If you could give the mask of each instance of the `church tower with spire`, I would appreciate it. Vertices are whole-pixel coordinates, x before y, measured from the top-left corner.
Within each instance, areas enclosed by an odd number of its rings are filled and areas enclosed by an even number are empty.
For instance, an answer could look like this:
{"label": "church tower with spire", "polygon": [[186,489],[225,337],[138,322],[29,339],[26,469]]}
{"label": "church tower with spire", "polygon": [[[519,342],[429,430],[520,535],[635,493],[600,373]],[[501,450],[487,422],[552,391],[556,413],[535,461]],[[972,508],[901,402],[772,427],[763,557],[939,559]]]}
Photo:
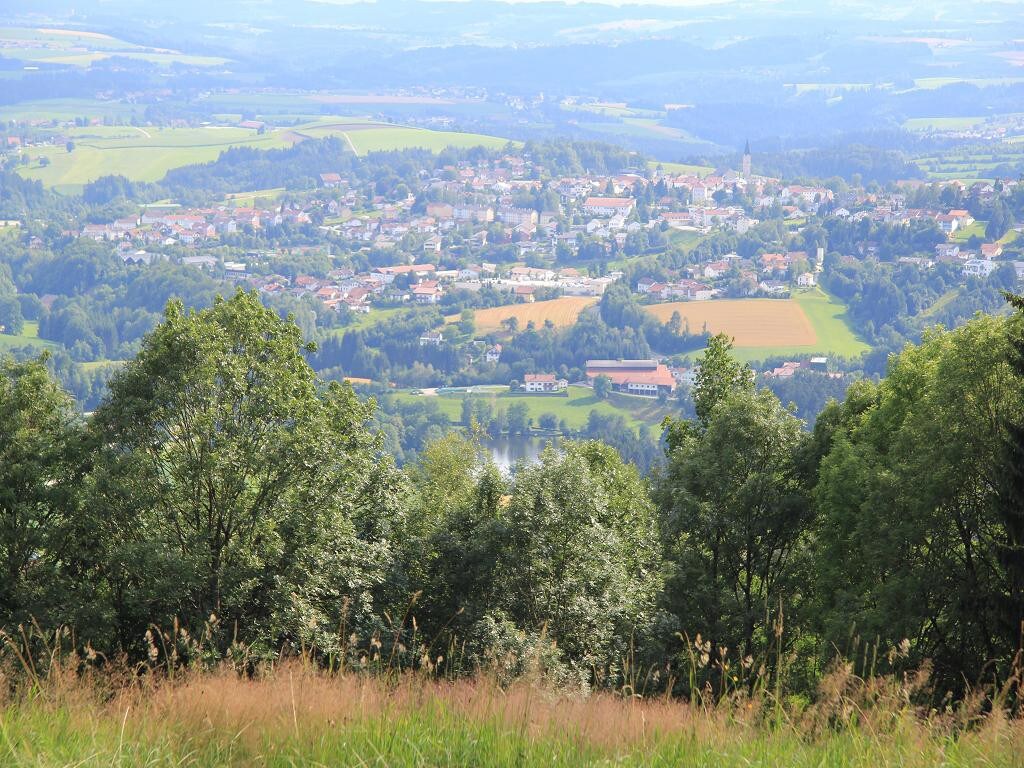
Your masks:
{"label": "church tower with spire", "polygon": [[744,179],[749,181],[751,177],[751,167],[752,161],[749,140],[747,140],[745,146],[742,162],[742,176]]}

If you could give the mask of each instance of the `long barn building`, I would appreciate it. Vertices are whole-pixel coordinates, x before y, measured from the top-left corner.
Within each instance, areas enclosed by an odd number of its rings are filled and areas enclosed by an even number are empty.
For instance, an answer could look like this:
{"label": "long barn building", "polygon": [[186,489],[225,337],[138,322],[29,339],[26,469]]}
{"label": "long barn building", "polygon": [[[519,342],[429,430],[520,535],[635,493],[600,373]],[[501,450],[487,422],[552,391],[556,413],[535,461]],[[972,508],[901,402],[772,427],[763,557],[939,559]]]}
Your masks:
{"label": "long barn building", "polygon": [[610,379],[613,389],[630,394],[655,397],[662,391],[670,393],[676,389],[676,381],[669,369],[657,360],[588,360],[586,364],[587,379],[591,382],[602,374]]}

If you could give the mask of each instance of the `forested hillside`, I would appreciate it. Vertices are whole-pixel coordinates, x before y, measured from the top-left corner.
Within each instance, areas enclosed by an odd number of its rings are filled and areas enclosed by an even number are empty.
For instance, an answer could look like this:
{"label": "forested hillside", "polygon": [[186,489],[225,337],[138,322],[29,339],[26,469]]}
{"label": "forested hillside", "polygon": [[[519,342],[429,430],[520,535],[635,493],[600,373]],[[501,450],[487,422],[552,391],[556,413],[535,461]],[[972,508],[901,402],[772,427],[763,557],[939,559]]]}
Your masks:
{"label": "forested hillside", "polygon": [[694,394],[696,418],[666,423],[666,453],[649,481],[601,442],[568,442],[509,479],[488,463],[472,435],[450,434],[425,448],[416,463],[397,470],[370,424],[374,406],[344,385],[319,381],[306,359],[315,352],[296,325],[264,307],[254,294],[241,293],[196,312],[172,302],[135,357],[114,375],[100,408],[84,419],[40,361],[4,361],[0,376],[0,553],[4,574],[0,622],[8,633],[34,622],[41,628],[69,627],[82,658],[127,658],[165,669],[243,655],[252,663],[301,650],[323,665],[341,658],[358,667],[399,666],[459,677],[487,668],[510,680],[532,668],[569,687],[620,689],[625,683],[684,696],[705,685],[717,693],[767,680],[789,692],[810,695],[834,658],[870,658],[875,672],[932,668],[930,701],[963,694],[967,685],[1010,682],[1024,610],[1024,302],[1011,317],[978,317],[955,331],[935,331],[891,360],[885,380],[854,385],[843,402],[830,402],[810,433],[731,356],[727,339],[715,336],[705,354]]}

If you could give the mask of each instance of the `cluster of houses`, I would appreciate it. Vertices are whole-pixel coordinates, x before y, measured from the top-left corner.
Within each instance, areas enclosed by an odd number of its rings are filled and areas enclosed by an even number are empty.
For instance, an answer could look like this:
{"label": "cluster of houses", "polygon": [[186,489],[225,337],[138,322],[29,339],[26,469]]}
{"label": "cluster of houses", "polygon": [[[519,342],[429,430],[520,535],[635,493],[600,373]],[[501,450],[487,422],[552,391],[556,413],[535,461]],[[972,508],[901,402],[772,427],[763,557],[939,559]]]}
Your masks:
{"label": "cluster of houses", "polygon": [[[376,264],[393,252],[393,265],[358,273],[341,267],[321,276],[251,275],[244,260],[222,263],[225,275],[246,280],[264,293],[312,294],[330,308],[342,306],[365,313],[373,303],[439,304],[449,289],[478,290],[486,284],[508,291],[512,300],[530,302],[542,288],[565,295],[600,296],[620,273],[595,277],[580,269],[536,266],[570,258],[585,243],[602,245],[610,256],[626,246],[630,235],[656,229],[702,232],[718,228],[743,233],[769,216],[796,220],[815,215],[893,224],[932,219],[951,240],[937,247],[934,257],[916,256],[902,259],[926,267],[941,261],[958,261],[966,275],[986,276],[998,267],[1003,246],[990,241],[970,250],[957,235],[975,222],[966,209],[929,210],[906,207],[909,185],[882,193],[850,188],[839,193],[820,185],[791,184],[752,173],[749,153],[744,155],[741,170],[717,170],[701,175],[657,168],[567,177],[552,176],[528,157],[510,153],[501,157],[457,164],[422,177],[414,189],[399,199],[385,199],[343,174],[325,168],[319,175],[319,189],[264,208],[223,204],[205,208],[147,207],[138,215],[109,222],[85,224],[73,235],[113,243],[125,262],[150,263],[164,246],[184,246],[195,251],[182,259],[195,266],[210,267],[221,263],[202,251],[237,233],[257,234],[284,225],[306,228],[343,251],[376,253]],[[820,248],[816,253],[775,251],[744,259],[734,253],[672,272],[639,279],[634,290],[652,301],[707,300],[722,296],[784,296],[795,287],[814,287],[824,260]],[[982,184],[956,190],[984,200],[1012,191],[1015,182],[1008,180],[1000,185]],[[510,268],[482,262],[489,246],[513,246],[517,260]],[[870,256],[873,244],[864,242],[861,255]]]}
{"label": "cluster of houses", "polygon": [[[611,390],[630,395],[653,398],[674,393],[681,385],[691,389],[695,384],[699,367],[685,368],[670,366],[656,359],[621,360],[588,360],[585,365],[586,381],[579,383],[593,387],[597,377],[605,377]],[[831,378],[842,378],[843,373],[829,370],[827,357],[816,356],[807,360],[784,362],[781,366],[762,372],[764,379],[782,380],[791,378],[799,371],[807,371]],[[519,394],[564,395],[568,393],[569,381],[548,373],[528,373],[522,383],[514,382],[512,386]]]}
{"label": "cluster of houses", "polygon": [[826,357],[817,356],[801,361],[786,361],[780,366],[762,372],[762,376],[767,379],[783,380],[791,378],[799,371],[812,371],[831,378],[842,378],[842,373],[828,370],[828,361]]}
{"label": "cluster of houses", "polygon": [[69,234],[98,241],[118,242],[120,251],[126,252],[139,245],[178,245],[196,246],[244,231],[255,231],[287,223],[302,225],[312,223],[308,210],[286,206],[278,206],[270,209],[224,206],[182,209],[176,206],[146,208],[140,215],[122,218],[108,223],[86,223],[77,231]]}
{"label": "cluster of houses", "polygon": [[[741,295],[785,296],[789,294],[793,284],[807,289],[817,284],[816,273],[821,270],[824,254],[820,247],[813,255],[803,251],[793,251],[782,253],[766,253],[751,259],[744,259],[733,253],[727,254],[716,260],[679,269],[672,279],[657,280],[651,277],[642,277],[636,283],[634,289],[636,293],[653,301],[708,300],[720,295],[730,281],[736,281]],[[795,266],[799,271],[793,276]]]}
{"label": "cluster of houses", "polygon": [[556,270],[521,267],[502,267],[488,262],[447,269],[432,263],[420,263],[386,266],[358,272],[350,268],[333,269],[323,278],[301,275],[292,279],[276,274],[263,276],[244,273],[246,264],[227,262],[224,269],[237,268],[243,270],[237,275],[264,294],[313,295],[330,310],[343,306],[354,312],[369,312],[374,302],[386,305],[438,305],[447,291],[456,289],[477,291],[486,285],[508,294],[509,303],[533,303],[537,289],[550,288],[567,295],[598,296],[611,284],[622,276],[622,272],[613,272],[599,278],[590,278],[571,268]]}

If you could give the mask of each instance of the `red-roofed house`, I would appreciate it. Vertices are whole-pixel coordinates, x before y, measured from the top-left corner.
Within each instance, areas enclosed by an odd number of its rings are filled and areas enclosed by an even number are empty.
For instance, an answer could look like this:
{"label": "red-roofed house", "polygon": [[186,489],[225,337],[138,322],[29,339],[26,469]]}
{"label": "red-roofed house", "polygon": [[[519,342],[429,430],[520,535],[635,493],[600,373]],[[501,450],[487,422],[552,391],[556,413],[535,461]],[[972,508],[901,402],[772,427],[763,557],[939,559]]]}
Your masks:
{"label": "red-roofed house", "polygon": [[991,259],[998,258],[1003,252],[1002,244],[997,243],[984,243],[980,247],[981,256],[986,259]]}
{"label": "red-roofed house", "polygon": [[416,302],[422,304],[435,304],[439,302],[443,292],[438,286],[437,281],[425,280],[411,287],[411,294]]}

